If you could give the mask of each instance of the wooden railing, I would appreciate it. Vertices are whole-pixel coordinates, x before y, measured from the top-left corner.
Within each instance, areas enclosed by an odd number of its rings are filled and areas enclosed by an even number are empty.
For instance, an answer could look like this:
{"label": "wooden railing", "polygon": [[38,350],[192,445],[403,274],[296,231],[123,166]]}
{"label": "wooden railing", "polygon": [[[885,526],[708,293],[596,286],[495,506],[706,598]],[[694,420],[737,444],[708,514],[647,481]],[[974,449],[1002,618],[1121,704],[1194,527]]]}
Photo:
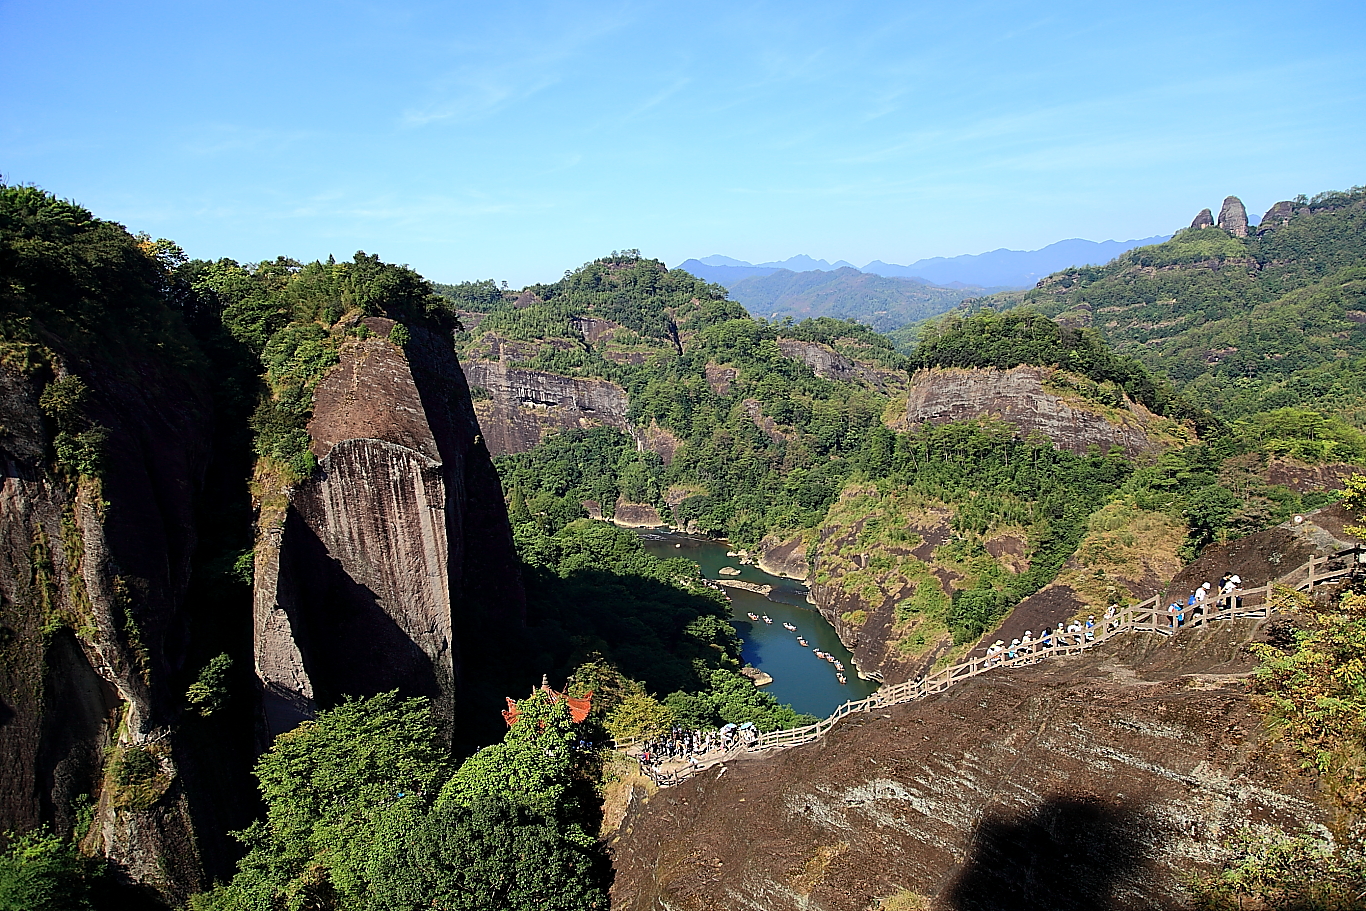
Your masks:
{"label": "wooden railing", "polygon": [[[1136,605],[1120,608],[1113,616],[1097,621],[1095,628],[1052,639],[1046,647],[1037,639],[1025,650],[1017,650],[1014,659],[1003,653],[976,656],[917,680],[883,686],[867,698],[843,703],[830,716],[808,726],[765,733],[722,751],[709,753],[691,765],[669,772],[646,770],[661,787],[675,785],[706,770],[738,758],[782,750],[819,740],[847,715],[912,701],[947,690],[953,684],[996,669],[1034,664],[1049,658],[1077,654],[1125,632],[1150,632],[1169,636],[1179,629],[1233,619],[1269,617],[1271,611],[1271,591],[1278,586],[1298,591],[1311,591],[1316,586],[1339,580],[1353,573],[1353,564],[1360,559],[1360,547],[1331,557],[1311,557],[1307,563],[1265,585],[1239,591],[1235,599],[1212,595],[1202,616],[1194,617],[1189,607],[1182,606],[1183,621],[1177,626],[1174,612],[1167,611],[1161,592]],[[615,744],[616,748],[628,752],[640,744]],[[1340,562],[1350,553],[1349,562]]]}

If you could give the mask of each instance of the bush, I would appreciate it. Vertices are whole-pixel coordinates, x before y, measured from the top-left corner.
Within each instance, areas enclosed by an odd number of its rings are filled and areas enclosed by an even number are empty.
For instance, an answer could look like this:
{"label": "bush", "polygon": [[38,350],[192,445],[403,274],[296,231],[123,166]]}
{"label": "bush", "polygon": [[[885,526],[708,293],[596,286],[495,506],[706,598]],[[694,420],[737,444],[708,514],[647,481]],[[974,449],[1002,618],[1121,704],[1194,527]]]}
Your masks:
{"label": "bush", "polygon": [[370,866],[370,880],[374,883],[369,908],[399,911],[438,908],[450,911],[584,911],[609,908],[605,856],[597,845],[569,837],[560,823],[507,801],[482,800],[467,806],[452,802],[439,805],[417,825],[390,838]]}
{"label": "bush", "polygon": [[92,908],[92,888],[103,872],[103,863],[81,855],[74,841],[39,830],[22,836],[8,835],[9,847],[0,857],[0,911],[85,911]]}
{"label": "bush", "polygon": [[187,691],[186,698],[191,709],[203,717],[209,717],[225,706],[228,698],[227,690],[232,663],[229,655],[222,653],[211,660],[200,672],[195,683],[191,684]]}

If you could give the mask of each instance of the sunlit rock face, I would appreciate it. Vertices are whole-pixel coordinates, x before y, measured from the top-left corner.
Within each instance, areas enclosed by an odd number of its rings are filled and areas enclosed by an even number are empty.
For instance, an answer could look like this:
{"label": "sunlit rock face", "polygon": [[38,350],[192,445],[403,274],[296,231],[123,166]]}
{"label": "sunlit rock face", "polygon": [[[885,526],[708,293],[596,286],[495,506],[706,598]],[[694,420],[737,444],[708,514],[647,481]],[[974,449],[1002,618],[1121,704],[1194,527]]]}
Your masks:
{"label": "sunlit rock face", "polygon": [[1106,406],[1067,393],[1064,384],[1049,383],[1062,372],[1050,368],[1022,366],[1007,370],[940,368],[919,371],[913,376],[906,413],[906,424],[913,426],[924,422],[943,423],[979,418],[996,418],[1016,426],[1022,435],[1041,434],[1059,448],[1081,453],[1096,445],[1103,452],[1117,445],[1131,456],[1154,449],[1157,445],[1150,431],[1157,418],[1144,407],[1125,398],[1122,408]]}
{"label": "sunlit rock face", "polygon": [[524,622],[524,600],[501,490],[475,419],[464,377],[448,342],[416,328],[404,349],[387,340],[389,320],[367,320],[376,337],[346,344],[339,363],[317,388],[309,431],[319,469],[289,495],[288,507],[275,523],[263,523],[258,549],[254,649],[268,734],[278,734],[338,699],[392,690],[433,698],[443,717],[453,718],[467,661],[461,653],[501,641]]}
{"label": "sunlit rock face", "polygon": [[1248,232],[1248,217],[1244,206],[1240,199],[1234,196],[1229,196],[1223,201],[1218,222],[1219,227],[1224,229],[1239,237],[1246,237]]}
{"label": "sunlit rock face", "polygon": [[626,391],[616,383],[598,379],[568,377],[540,371],[522,369],[505,362],[473,360],[466,365],[470,384],[482,391],[475,405],[489,451],[494,455],[524,452],[535,446],[551,431],[606,426],[628,431]]}

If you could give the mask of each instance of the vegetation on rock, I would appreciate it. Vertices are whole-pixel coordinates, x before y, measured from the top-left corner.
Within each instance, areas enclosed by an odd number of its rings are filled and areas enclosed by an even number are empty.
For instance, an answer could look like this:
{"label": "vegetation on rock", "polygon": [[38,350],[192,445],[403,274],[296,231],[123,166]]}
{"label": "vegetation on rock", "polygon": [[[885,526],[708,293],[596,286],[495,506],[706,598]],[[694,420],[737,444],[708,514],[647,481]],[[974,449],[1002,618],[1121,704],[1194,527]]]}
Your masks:
{"label": "vegetation on rock", "polygon": [[606,863],[599,846],[585,833],[596,830],[594,788],[601,763],[588,735],[571,721],[567,704],[539,692],[517,703],[518,717],[502,743],[487,747],[453,770],[426,701],[388,694],[347,702],[279,738],[258,764],[256,773],[267,808],[266,818],[239,835],[249,850],[232,882],[195,898],[191,905],[199,911],[250,909],[418,909],[436,906],[483,911],[542,908],[575,909],[606,908]]}

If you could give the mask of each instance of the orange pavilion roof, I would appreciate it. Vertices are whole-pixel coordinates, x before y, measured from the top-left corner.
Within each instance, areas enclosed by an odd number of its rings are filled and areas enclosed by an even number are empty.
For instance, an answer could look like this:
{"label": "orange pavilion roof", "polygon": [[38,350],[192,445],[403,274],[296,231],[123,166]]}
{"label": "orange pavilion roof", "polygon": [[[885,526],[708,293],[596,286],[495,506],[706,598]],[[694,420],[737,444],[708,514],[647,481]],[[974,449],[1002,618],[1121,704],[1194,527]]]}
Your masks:
{"label": "orange pavilion roof", "polygon": [[[574,697],[555,691],[543,678],[543,683],[539,689],[547,694],[551,703],[555,704],[562,701],[569,706],[572,722],[581,724],[586,718],[591,710],[592,692],[586,694],[582,697]],[[516,703],[511,697],[505,698],[509,708],[500,712],[509,727],[515,724],[519,716],[519,710]],[[534,688],[531,695],[536,694]]]}

